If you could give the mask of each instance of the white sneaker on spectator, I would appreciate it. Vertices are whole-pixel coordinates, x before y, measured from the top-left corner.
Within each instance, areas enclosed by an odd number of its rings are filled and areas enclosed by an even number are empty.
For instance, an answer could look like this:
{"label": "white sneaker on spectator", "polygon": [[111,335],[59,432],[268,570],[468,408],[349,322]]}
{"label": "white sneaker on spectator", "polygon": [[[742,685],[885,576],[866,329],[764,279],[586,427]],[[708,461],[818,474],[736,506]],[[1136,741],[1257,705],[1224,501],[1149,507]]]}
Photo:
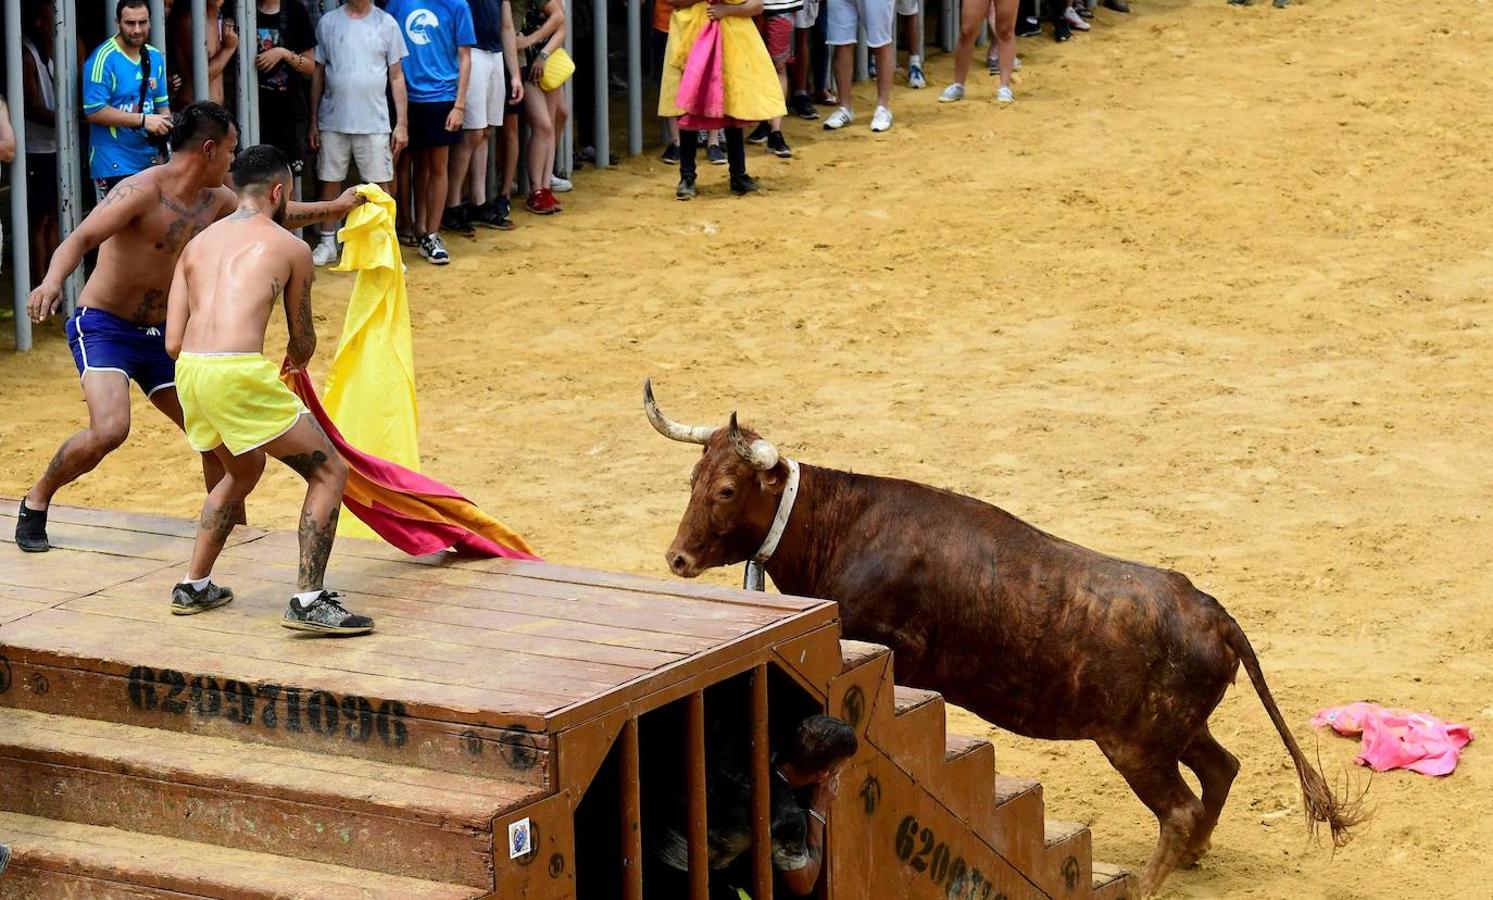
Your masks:
{"label": "white sneaker on spectator", "polygon": [[851,124],[854,120],[854,114],[852,110],[843,106],[838,106],[825,120],[822,127],[826,130],[839,130]]}
{"label": "white sneaker on spectator", "polygon": [[334,264],[338,261],[339,256],[338,247],[335,241],[322,241],[317,244],[312,253],[313,264],[318,267],[322,267]]}
{"label": "white sneaker on spectator", "polygon": [[891,110],[882,106],[877,106],[873,115],[870,127],[870,130],[874,132],[884,132],[890,129],[893,123],[893,116]]}
{"label": "white sneaker on spectator", "polygon": [[1092,26],[1072,7],[1068,7],[1062,16],[1065,20],[1074,30],[1088,32]]}
{"label": "white sneaker on spectator", "polygon": [[1009,86],[1001,86],[998,91],[997,98],[997,102],[1003,104],[1014,103],[1014,94],[1012,90]]}
{"label": "white sneaker on spectator", "polygon": [[958,102],[964,99],[965,95],[965,86],[961,83],[952,83],[941,94],[939,100],[944,103]]}
{"label": "white sneaker on spectator", "polygon": [[910,64],[907,81],[908,87],[912,89],[920,89],[925,88],[927,84],[925,75],[920,64]]}
{"label": "white sneaker on spectator", "polygon": [[573,188],[573,184],[570,180],[557,175],[552,175],[550,188],[553,192],[562,193],[570,192]]}

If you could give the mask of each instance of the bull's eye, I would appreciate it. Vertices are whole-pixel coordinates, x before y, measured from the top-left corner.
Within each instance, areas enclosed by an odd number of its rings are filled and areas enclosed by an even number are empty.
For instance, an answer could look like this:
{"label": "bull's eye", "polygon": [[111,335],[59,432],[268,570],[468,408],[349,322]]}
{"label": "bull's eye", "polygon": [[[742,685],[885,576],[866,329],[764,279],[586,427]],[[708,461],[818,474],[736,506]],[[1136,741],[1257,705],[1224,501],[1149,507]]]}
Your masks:
{"label": "bull's eye", "polygon": [[734,487],[728,485],[721,488],[717,493],[717,499],[723,501],[728,501],[734,498],[736,492]]}

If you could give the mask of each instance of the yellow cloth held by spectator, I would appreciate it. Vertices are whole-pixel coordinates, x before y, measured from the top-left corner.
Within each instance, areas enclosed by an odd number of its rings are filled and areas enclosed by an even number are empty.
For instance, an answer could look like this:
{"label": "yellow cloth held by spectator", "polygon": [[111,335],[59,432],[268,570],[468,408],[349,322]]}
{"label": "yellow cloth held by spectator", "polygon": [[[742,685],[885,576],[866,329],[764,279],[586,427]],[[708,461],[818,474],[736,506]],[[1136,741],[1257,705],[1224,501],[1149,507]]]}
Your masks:
{"label": "yellow cloth held by spectator", "polygon": [[[417,430],[418,419],[410,319],[402,261],[395,229],[396,201],[376,185],[362,184],[357,191],[368,201],[353,209],[339,235],[344,245],[340,262],[331,271],[357,273],[340,340],[327,376],[324,398],[325,409],[348,442],[363,451],[418,472],[420,468]],[[339,517],[338,535],[376,539],[375,533],[351,514]]]}
{"label": "yellow cloth held by spectator", "polygon": [[[720,20],[725,116],[747,122],[763,121],[787,114],[781,85],[774,65],[757,27],[751,18],[729,15]],[[709,22],[707,3],[701,2],[673,12],[663,66],[658,114],[665,117],[678,117],[688,112],[675,105],[684,69],[696,40]]]}

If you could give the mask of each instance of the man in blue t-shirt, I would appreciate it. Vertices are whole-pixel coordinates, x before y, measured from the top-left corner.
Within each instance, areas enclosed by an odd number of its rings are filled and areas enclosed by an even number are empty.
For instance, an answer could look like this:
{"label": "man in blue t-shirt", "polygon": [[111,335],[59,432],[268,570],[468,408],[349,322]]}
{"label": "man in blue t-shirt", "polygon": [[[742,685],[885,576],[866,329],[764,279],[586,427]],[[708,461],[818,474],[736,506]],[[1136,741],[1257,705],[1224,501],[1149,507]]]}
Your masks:
{"label": "man in blue t-shirt", "polygon": [[151,138],[165,139],[172,129],[163,52],[146,44],[151,25],[147,0],[118,0],[116,11],[118,34],[95,49],[83,67],[83,114],[90,124],[90,170],[100,201],[115,184],[157,163],[158,151]]}
{"label": "man in blue t-shirt", "polygon": [[[386,9],[400,27],[410,54],[402,61],[408,96],[409,146],[415,166],[413,223],[421,257],[438,266],[449,262],[449,254],[438,232],[447,198],[449,148],[461,139],[471,65],[470,51],[476,40],[472,16],[466,0],[390,0]],[[407,166],[399,165],[398,199],[404,200],[409,179]]]}

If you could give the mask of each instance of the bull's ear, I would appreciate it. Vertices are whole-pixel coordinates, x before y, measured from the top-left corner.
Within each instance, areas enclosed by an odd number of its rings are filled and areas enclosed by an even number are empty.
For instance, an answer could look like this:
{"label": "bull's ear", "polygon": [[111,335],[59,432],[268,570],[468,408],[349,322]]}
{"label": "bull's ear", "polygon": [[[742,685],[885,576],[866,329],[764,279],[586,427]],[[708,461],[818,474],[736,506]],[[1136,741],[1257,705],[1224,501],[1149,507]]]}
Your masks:
{"label": "bull's ear", "polygon": [[774,494],[780,494],[786,486],[787,468],[785,463],[781,462],[770,469],[757,472],[757,477],[760,485],[766,490]]}

